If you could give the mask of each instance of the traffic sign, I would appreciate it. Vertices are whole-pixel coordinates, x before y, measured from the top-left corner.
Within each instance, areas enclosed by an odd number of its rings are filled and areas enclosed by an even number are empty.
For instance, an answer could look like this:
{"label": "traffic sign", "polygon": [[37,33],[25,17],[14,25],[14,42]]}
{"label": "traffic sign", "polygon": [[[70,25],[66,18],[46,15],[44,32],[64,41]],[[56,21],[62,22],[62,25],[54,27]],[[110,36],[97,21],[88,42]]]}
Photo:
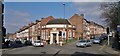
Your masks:
{"label": "traffic sign", "polygon": [[117,25],[117,31],[120,31],[120,25]]}

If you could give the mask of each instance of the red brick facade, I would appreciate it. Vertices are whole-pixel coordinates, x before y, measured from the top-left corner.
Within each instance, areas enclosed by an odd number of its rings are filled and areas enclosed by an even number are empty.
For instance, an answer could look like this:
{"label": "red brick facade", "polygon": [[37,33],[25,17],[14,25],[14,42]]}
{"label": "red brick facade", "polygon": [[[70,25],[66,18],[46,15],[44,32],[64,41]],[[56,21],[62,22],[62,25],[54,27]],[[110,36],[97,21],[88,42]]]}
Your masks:
{"label": "red brick facade", "polygon": [[75,14],[69,19],[73,26],[74,24],[76,28],[76,37],[82,37],[83,31],[83,18],[84,20],[83,16],[79,16],[78,14]]}

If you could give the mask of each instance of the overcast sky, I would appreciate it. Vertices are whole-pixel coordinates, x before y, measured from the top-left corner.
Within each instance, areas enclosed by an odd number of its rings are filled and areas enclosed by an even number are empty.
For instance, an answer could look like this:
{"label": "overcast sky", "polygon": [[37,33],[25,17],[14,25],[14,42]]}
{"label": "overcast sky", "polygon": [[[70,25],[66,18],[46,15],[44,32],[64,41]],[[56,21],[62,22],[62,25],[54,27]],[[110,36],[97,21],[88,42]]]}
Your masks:
{"label": "overcast sky", "polygon": [[[4,23],[8,33],[13,33],[19,30],[19,28],[20,28],[25,25],[25,26],[29,24],[31,22],[35,22],[36,19],[39,20],[43,17],[54,16],[52,17],[59,18],[63,18],[64,16],[64,8],[62,4],[64,3],[62,2],[5,2],[5,20],[4,18],[5,22]],[[65,18],[68,19],[74,14],[76,13],[79,14],[83,14],[85,15],[85,19],[96,22],[97,23],[103,25],[103,23],[101,19],[100,18],[100,17],[102,10],[100,10],[100,6],[102,2],[65,2],[67,3],[63,2],[66,4],[65,11],[66,15]]]}

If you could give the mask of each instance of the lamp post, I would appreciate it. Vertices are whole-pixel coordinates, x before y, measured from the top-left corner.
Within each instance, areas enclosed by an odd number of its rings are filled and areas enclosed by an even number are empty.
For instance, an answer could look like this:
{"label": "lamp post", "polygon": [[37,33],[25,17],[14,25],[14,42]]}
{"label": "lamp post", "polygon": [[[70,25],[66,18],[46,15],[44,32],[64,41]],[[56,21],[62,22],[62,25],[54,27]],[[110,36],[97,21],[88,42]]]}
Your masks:
{"label": "lamp post", "polygon": [[65,3],[63,3],[64,9],[64,20],[65,18]]}
{"label": "lamp post", "polygon": [[[63,3],[64,9],[64,20],[65,18],[65,5],[67,4]],[[66,39],[63,40],[66,40],[66,44],[67,42],[67,36]],[[66,28],[65,31],[67,31]],[[65,26],[64,27],[65,29]]]}

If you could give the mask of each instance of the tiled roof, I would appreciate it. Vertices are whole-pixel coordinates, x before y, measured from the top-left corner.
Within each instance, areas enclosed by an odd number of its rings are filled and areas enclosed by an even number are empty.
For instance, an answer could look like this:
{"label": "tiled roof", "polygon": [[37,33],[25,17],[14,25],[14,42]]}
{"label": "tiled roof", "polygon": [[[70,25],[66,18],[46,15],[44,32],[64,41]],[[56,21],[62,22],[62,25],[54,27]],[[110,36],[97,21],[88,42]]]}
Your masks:
{"label": "tiled roof", "polygon": [[47,25],[50,24],[70,24],[70,22],[66,19],[56,19],[48,21]]}
{"label": "tiled roof", "polygon": [[41,20],[41,25],[46,25],[49,20],[53,20],[55,18],[52,16],[48,16],[50,17],[44,18]]}

